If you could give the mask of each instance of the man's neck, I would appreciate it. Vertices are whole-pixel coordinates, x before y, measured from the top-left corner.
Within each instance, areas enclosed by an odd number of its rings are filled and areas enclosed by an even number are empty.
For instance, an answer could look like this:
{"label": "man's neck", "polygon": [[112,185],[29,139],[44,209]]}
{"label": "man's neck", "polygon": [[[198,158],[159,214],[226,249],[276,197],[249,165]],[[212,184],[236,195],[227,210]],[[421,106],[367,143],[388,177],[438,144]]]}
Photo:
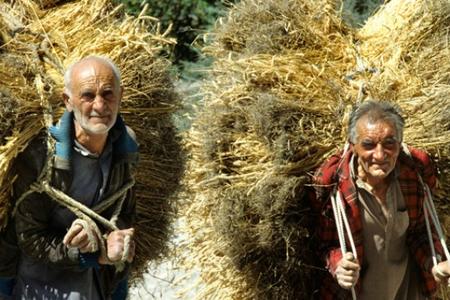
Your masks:
{"label": "man's neck", "polygon": [[79,144],[80,144],[85,148],[92,153],[100,155],[102,153],[107,141],[108,133],[104,134],[92,135],[94,134],[89,134],[81,128],[81,126],[75,120],[75,138]]}

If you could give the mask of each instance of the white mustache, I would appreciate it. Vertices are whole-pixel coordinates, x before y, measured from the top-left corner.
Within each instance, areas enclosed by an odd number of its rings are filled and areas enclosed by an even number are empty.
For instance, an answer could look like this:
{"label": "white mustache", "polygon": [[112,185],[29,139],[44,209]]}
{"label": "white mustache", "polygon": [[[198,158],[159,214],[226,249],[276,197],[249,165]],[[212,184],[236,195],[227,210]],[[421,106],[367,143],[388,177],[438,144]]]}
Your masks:
{"label": "white mustache", "polygon": [[90,113],[89,117],[107,117],[111,115],[111,113],[99,114],[98,112],[94,111]]}

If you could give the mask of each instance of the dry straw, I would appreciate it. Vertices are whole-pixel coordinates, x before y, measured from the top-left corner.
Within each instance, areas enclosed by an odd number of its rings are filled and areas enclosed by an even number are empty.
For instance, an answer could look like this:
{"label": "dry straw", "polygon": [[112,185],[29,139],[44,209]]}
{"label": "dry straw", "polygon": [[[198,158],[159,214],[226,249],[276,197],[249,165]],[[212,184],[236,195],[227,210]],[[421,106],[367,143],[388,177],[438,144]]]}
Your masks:
{"label": "dry straw", "polygon": [[[234,6],[211,34],[211,45],[204,50],[215,59],[210,80],[204,83],[205,105],[188,136],[187,146],[191,154],[186,180],[189,196],[182,211],[187,235],[185,265],[189,269],[199,270],[198,299],[309,299],[322,270],[315,272],[310,223],[311,213],[304,193],[312,172],[325,158],[344,145],[346,119],[351,106],[356,102],[371,98],[394,101],[402,107],[407,118],[406,142],[428,150],[438,162],[443,186],[441,195],[448,195],[449,149],[449,118],[446,80],[448,64],[445,28],[446,16],[450,15],[447,1],[393,1],[381,10],[358,32],[345,26],[337,15],[340,4],[332,1],[270,1],[244,0]],[[447,203],[440,200],[440,208],[445,209]],[[397,24],[385,29],[383,24]],[[437,65],[439,70],[431,72]],[[441,66],[436,64],[441,59]]]}
{"label": "dry straw", "polygon": [[447,198],[450,193],[450,100],[448,96],[450,92],[450,58],[448,25],[450,20],[450,5],[448,1],[397,0],[389,3],[382,7],[378,13],[367,22],[357,35],[361,40],[360,53],[366,62],[368,67],[377,69],[376,73],[367,80],[368,93],[374,97],[394,100],[401,106],[407,119],[405,133],[405,141],[409,144],[419,147],[424,148],[435,158],[440,175],[441,189],[438,191],[441,197],[439,205],[442,212],[446,214],[449,207]]}
{"label": "dry straw", "polygon": [[[147,262],[167,254],[167,243],[171,230],[171,222],[174,212],[173,199],[182,171],[181,152],[171,117],[179,104],[168,72],[169,62],[159,55],[164,48],[175,43],[173,39],[167,37],[168,32],[162,32],[158,22],[153,18],[145,16],[144,12],[138,17],[126,16],[120,7],[114,7],[109,0],[82,0],[43,10],[34,2],[24,1],[17,2],[7,17],[21,20],[22,26],[19,31],[12,28],[1,28],[11,37],[0,49],[0,96],[8,105],[2,105],[0,116],[2,133],[0,151],[0,184],[1,188],[0,209],[4,223],[10,185],[6,184],[13,159],[44,126],[43,112],[50,107],[55,111],[55,121],[63,105],[61,98],[64,70],[70,63],[89,55],[105,55],[117,64],[122,73],[122,79],[125,90],[121,110],[127,124],[135,130],[140,146],[140,162],[136,171],[137,221],[137,247],[133,278],[140,277],[147,267]],[[1,14],[0,24],[5,24],[5,16]]]}
{"label": "dry straw", "polygon": [[345,88],[348,84],[340,74],[347,74],[354,65],[353,50],[348,50],[351,39],[349,29],[343,25],[335,12],[335,3],[326,1],[247,1],[241,2],[232,8],[225,20],[220,21],[212,34],[215,41],[204,50],[215,58],[211,81],[204,85],[206,102],[204,110],[194,124],[189,136],[188,146],[192,156],[186,179],[190,196],[185,212],[186,230],[192,239],[187,244],[189,251],[184,263],[190,268],[200,269],[203,282],[199,288],[198,299],[306,299],[311,296],[314,264],[308,227],[311,215],[308,203],[303,197],[305,184],[309,183],[309,174],[327,156],[344,142],[341,120],[351,103],[347,97]]}

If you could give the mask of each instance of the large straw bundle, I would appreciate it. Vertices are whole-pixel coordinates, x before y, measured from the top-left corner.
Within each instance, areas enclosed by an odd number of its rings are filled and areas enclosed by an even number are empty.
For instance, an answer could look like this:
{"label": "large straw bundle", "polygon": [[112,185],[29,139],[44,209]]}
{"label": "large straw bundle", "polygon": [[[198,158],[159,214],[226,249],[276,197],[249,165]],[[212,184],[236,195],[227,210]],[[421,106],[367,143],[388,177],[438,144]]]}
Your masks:
{"label": "large straw bundle", "polygon": [[[368,76],[367,81],[368,93],[375,97],[394,100],[402,107],[407,118],[407,126],[405,130],[405,142],[425,149],[437,160],[442,188],[440,192],[441,198],[449,197],[450,191],[450,100],[448,96],[450,92],[450,57],[448,29],[450,18],[450,1],[396,0],[384,5],[376,15],[369,20],[359,33],[361,41],[360,54],[369,66],[379,70],[376,74]],[[447,214],[448,200],[441,199],[440,205],[443,213]]]}
{"label": "large straw bundle", "polygon": [[213,80],[205,84],[204,89],[207,101],[204,111],[195,122],[189,136],[189,148],[192,154],[187,180],[191,197],[185,214],[187,231],[192,239],[188,244],[189,254],[184,262],[191,268],[199,268],[204,285],[198,295],[198,299],[307,299],[313,290],[313,254],[310,250],[308,224],[310,214],[308,204],[302,197],[310,172],[343,141],[340,122],[348,103],[343,87],[347,84],[341,78],[353,64],[349,42],[345,36],[348,30],[335,14],[335,4],[327,1],[265,1],[247,0],[236,5],[214,32],[215,42],[205,50],[216,59],[212,72]]}
{"label": "large straw bundle", "polygon": [[[122,80],[125,90],[121,110],[127,124],[135,130],[140,146],[140,161],[136,176],[137,214],[137,246],[134,264],[135,277],[141,275],[150,259],[156,259],[166,254],[173,213],[172,197],[177,188],[182,168],[179,145],[170,116],[177,109],[178,101],[168,74],[168,61],[158,56],[162,48],[175,42],[166,37],[167,33],[161,33],[158,23],[152,18],[142,15],[137,18],[123,15],[119,8],[115,8],[108,0],[81,0],[47,10],[40,10],[36,4],[30,1],[21,1],[22,6],[13,11],[21,13],[26,26],[3,46],[0,55],[0,85],[1,97],[9,100],[13,109],[8,111],[2,104],[0,116],[3,125],[6,129],[9,137],[3,137],[0,153],[0,181],[2,189],[1,206],[5,207],[9,187],[7,183],[9,170],[14,157],[44,126],[43,112],[51,107],[56,111],[61,111],[62,103],[61,97],[64,68],[81,57],[94,54],[107,56],[117,64],[122,73]],[[3,121],[10,113],[15,121],[10,124]],[[2,221],[5,220],[3,207]]]}
{"label": "large straw bundle", "polygon": [[[369,35],[364,32],[381,30],[383,22],[376,23],[384,15],[403,16],[411,22],[420,16],[407,15],[402,5],[406,1],[396,1],[373,17],[354,39],[352,31],[341,24],[334,11],[339,5],[323,1],[268,1],[244,0],[231,9],[226,20],[219,23],[213,35],[213,44],[205,50],[215,59],[210,81],[205,83],[205,106],[189,135],[188,147],[192,155],[186,179],[191,197],[187,202],[184,212],[189,252],[184,264],[201,272],[199,299],[309,299],[316,278],[309,265],[314,264],[308,221],[310,214],[307,201],[302,196],[305,184],[309,182],[311,172],[331,153],[344,145],[346,117],[351,104],[369,97],[394,101],[404,109],[407,119],[406,142],[428,150],[438,159],[441,172],[448,172],[448,114],[448,100],[439,106],[435,103],[444,100],[444,90],[437,89],[439,82],[424,74],[432,69],[423,65],[424,60],[428,65],[434,64],[434,55],[445,55],[443,48],[437,53],[430,49],[413,59],[389,61],[392,56],[388,51],[396,51],[391,41],[397,37],[403,41],[412,43],[410,29],[388,28],[389,34]],[[414,45],[425,47],[424,40],[440,41],[441,31],[427,31],[429,23],[417,23],[420,40]],[[444,2],[430,5],[428,1],[410,1],[426,10],[427,5],[437,10],[445,8]],[[444,21],[433,15],[431,24]],[[411,43],[401,48],[413,52]],[[439,69],[444,73],[450,64]],[[434,118],[442,122],[437,127]]]}

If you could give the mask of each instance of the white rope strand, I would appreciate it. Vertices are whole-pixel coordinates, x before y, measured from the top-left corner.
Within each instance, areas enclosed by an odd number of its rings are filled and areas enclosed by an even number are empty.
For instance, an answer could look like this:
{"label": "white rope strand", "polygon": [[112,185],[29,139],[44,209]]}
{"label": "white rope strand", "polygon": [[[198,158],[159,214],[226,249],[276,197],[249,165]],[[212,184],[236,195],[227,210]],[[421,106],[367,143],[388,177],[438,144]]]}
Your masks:
{"label": "white rope strand", "polygon": [[349,242],[354,258],[357,259],[357,253],[353,238],[349,224],[348,219],[346,215],[344,207],[339,191],[337,193],[337,197],[338,209],[339,207],[341,213],[342,219],[344,222],[345,227],[349,241]]}
{"label": "white rope strand", "polygon": [[432,207],[430,203],[431,201],[427,198],[429,197],[425,197],[424,206],[424,210],[427,210],[435,228],[438,235],[438,237],[444,251],[445,257],[446,255],[446,259],[448,262],[450,258],[450,254],[448,249],[446,245],[445,235],[443,233],[442,228],[438,219],[436,211],[433,211]]}
{"label": "white rope strand", "polygon": [[[432,221],[445,255],[447,261],[450,265],[450,254],[448,248],[446,244],[446,239],[441,226],[438,216],[437,211],[434,205],[433,198],[429,187],[423,180],[419,173],[418,175],[419,181],[423,188],[425,193],[423,209],[424,209],[424,214],[426,219],[427,215]],[[430,245],[432,253],[435,252],[435,249],[432,237],[431,226],[430,226],[428,234],[428,238],[430,239]],[[433,262],[436,267],[437,261],[436,257],[433,257]],[[434,263],[436,260],[436,264]]]}
{"label": "white rope strand", "polygon": [[341,216],[338,212],[337,204],[334,196],[332,194],[331,196],[331,201],[334,215],[336,227],[338,235],[341,250],[343,257],[346,252],[346,246],[343,229],[342,227]]}
{"label": "white rope strand", "polygon": [[424,208],[423,206],[424,212],[425,222],[426,226],[428,239],[430,245],[431,253],[432,251],[432,256],[433,266],[437,266],[437,260],[436,253],[433,241],[432,233],[430,224],[428,211],[425,206],[425,201],[424,204]]}
{"label": "white rope strand", "polygon": [[[433,265],[436,266],[438,265],[434,244],[429,218],[433,221],[434,226],[445,255],[448,264],[450,265],[450,254],[446,242],[445,236],[443,232],[442,227],[439,220],[436,208],[435,209],[433,198],[429,187],[423,180],[420,174],[417,173],[419,181],[425,191],[424,202],[423,206],[426,225],[427,233],[432,254]],[[402,148],[405,153],[411,158],[412,158],[411,152],[405,143],[402,143]],[[439,267],[436,271],[440,272]]]}
{"label": "white rope strand", "polygon": [[[348,221],[342,202],[339,192],[337,190],[337,197],[336,199],[332,193],[331,196],[331,200],[338,236],[341,250],[343,258],[347,251],[344,228],[344,225],[347,233],[354,257],[356,260],[356,249],[353,240]],[[356,293],[354,287],[352,287],[351,290],[353,300],[357,300]]]}

